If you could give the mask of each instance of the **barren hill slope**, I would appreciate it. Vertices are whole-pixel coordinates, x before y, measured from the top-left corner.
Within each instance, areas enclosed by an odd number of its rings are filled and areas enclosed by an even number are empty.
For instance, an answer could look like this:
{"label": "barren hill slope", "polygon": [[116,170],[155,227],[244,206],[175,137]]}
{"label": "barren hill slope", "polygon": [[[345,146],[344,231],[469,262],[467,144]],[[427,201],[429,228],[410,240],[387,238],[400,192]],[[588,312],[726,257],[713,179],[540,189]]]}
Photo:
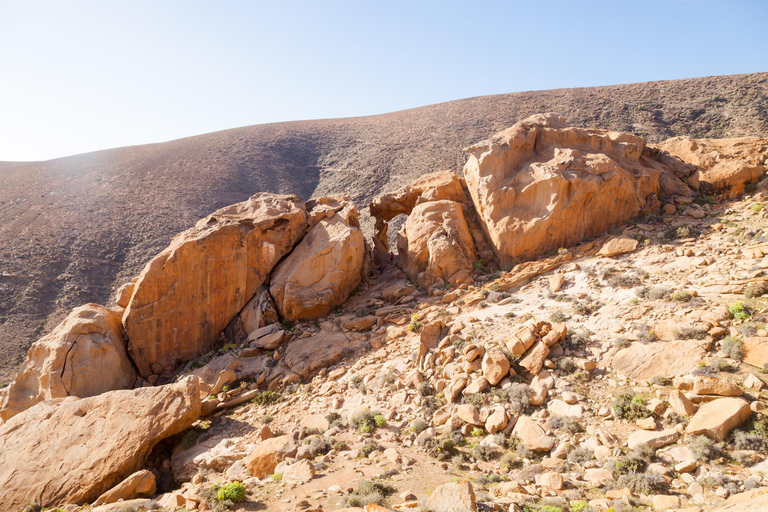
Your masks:
{"label": "barren hill slope", "polygon": [[303,198],[334,192],[348,192],[362,209],[375,194],[398,187],[420,174],[441,169],[459,169],[465,161],[460,149],[536,112],[555,112],[581,125],[635,132],[654,142],[673,136],[720,137],[768,134],[768,73],[602,87],[518,93],[467,99],[383,115],[358,118],[295,122],[245,127],[158,144],[121,148],[43,162],[0,164],[0,385],[8,378],[30,343],[55,325],[71,307],[88,302],[107,302],[114,288],[137,273],[150,257],[166,246],[169,238],[216,208],[241,201],[258,191],[293,193]]}

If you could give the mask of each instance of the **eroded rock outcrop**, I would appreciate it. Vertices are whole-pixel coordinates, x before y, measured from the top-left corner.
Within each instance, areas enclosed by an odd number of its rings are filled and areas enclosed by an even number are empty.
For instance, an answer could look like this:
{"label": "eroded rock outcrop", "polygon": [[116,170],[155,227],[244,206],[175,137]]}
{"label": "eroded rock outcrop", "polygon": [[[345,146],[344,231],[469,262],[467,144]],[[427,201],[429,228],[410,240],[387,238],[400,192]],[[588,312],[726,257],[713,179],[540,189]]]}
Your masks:
{"label": "eroded rock outcrop", "polygon": [[0,410],[0,418],[6,420],[44,400],[73,396],[82,398],[98,395],[104,392],[132,387],[136,378],[136,370],[127,355],[120,314],[114,310],[95,304],[88,304],[75,309],[53,331],[30,346],[27,357],[8,390],[7,397]]}
{"label": "eroded rock outcrop", "polygon": [[251,299],[280,259],[288,253],[305,233],[307,215],[303,204],[295,196],[258,193],[246,201],[218,210],[175,238],[170,246],[150,261],[139,276],[123,319],[129,343],[129,350],[142,376],[171,369],[179,363],[209,351],[218,336]]}
{"label": "eroded rock outcrop", "polygon": [[467,198],[462,186],[461,180],[453,171],[439,171],[421,176],[410,184],[395,191],[377,197],[369,204],[370,215],[376,219],[373,247],[374,259],[378,265],[387,261],[389,253],[388,230],[388,222],[401,214],[409,215],[416,206],[424,202],[446,200],[461,203],[467,203]]}
{"label": "eroded rock outcrop", "polygon": [[473,282],[473,262],[477,259],[474,242],[460,204],[448,199],[421,203],[414,208],[398,234],[398,242],[399,266],[412,280],[425,287],[436,285],[442,287],[446,282],[456,287]]}
{"label": "eroded rock outcrop", "polygon": [[685,137],[674,137],[663,142],[658,148],[692,166],[691,172],[687,179],[688,183],[696,189],[706,193],[723,193],[726,197],[733,198],[743,193],[747,184],[756,183],[763,178],[768,167],[768,138],[752,137],[725,139],[692,139]]}
{"label": "eroded rock outcrop", "polygon": [[574,128],[568,127],[565,120],[553,114],[539,114],[526,119],[484,141],[464,149],[470,158],[464,168],[464,176],[481,224],[503,266],[508,266],[516,261],[533,258],[554,250],[571,245],[615,227],[640,214],[656,212],[660,206],[658,195],[663,190],[668,195],[687,195],[691,191],[667,167],[646,155],[644,139],[633,135],[603,130]]}
{"label": "eroded rock outcrop", "polygon": [[326,315],[335,307],[344,303],[352,291],[359,286],[364,277],[365,261],[368,256],[367,244],[359,224],[359,213],[347,196],[341,210],[327,209],[321,210],[330,213],[316,223],[288,257],[277,266],[271,276],[270,292],[283,318],[293,321],[313,320]]}
{"label": "eroded rock outcrop", "polygon": [[159,441],[185,430],[199,417],[201,405],[197,378],[191,377],[173,385],[107,392],[99,396],[81,399],[67,398],[43,402],[15,416],[0,427],[0,502],[5,510],[19,510],[34,501],[43,506],[52,506],[62,503],[78,503],[91,502],[142,468],[151,450]]}

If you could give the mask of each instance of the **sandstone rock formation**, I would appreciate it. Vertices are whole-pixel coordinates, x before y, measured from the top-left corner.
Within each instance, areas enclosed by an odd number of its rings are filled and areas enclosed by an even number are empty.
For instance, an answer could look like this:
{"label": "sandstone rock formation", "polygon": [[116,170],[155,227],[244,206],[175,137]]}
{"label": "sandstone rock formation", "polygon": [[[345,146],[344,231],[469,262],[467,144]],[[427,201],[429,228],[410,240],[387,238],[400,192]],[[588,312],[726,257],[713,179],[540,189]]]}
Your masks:
{"label": "sandstone rock formation", "polygon": [[696,434],[705,435],[711,438],[722,441],[735,428],[747,421],[751,414],[749,403],[740,398],[720,398],[713,401],[703,404],[691,419],[686,429],[686,434]]}
{"label": "sandstone rock formation", "polygon": [[664,193],[688,195],[689,190],[668,168],[646,156],[644,139],[633,135],[602,130],[569,128],[564,119],[552,114],[539,114],[526,119],[484,141],[464,149],[469,158],[464,168],[464,176],[481,223],[502,265],[510,266],[514,261],[531,258],[568,246],[621,224],[638,215],[657,211],[660,204],[658,198],[664,184]]}
{"label": "sandstone rock formation", "polygon": [[137,280],[130,302],[123,317],[131,354],[142,376],[167,370],[211,349],[217,337],[251,299],[280,259],[290,251],[306,231],[306,214],[303,204],[294,196],[258,193],[246,201],[218,210],[175,238],[170,246],[148,263]]}
{"label": "sandstone rock formation", "polygon": [[224,334],[231,342],[239,345],[243,343],[251,333],[265,326],[279,322],[279,314],[267,286],[262,286],[225,329]]}
{"label": "sandstone rock formation", "polygon": [[197,378],[189,378],[175,384],[157,387],[115,391],[84,399],[69,398],[46,401],[16,415],[0,427],[0,500],[5,510],[20,510],[33,501],[46,507],[59,504],[91,502],[129,476],[142,468],[150,451],[161,440],[185,430],[198,418],[201,405]]}
{"label": "sandstone rock formation", "polygon": [[460,204],[453,201],[439,200],[419,204],[413,210],[398,234],[398,242],[399,266],[412,280],[427,288],[436,285],[442,288],[446,282],[455,287],[473,282],[472,273],[473,262],[477,259],[474,242]]}
{"label": "sandstone rock formation", "polygon": [[760,181],[768,168],[768,138],[752,137],[725,139],[692,139],[685,137],[674,137],[663,142],[659,147],[670,154],[693,166],[694,170],[687,179],[689,184],[705,193],[724,193],[726,197],[733,198],[743,193],[747,184]]}
{"label": "sandstone rock formation", "polygon": [[72,396],[84,398],[97,395],[108,391],[132,387],[136,378],[136,372],[127,354],[122,332],[120,313],[96,304],[88,304],[73,310],[68,317],[49,334],[39,340],[30,347],[27,358],[10,386],[5,403],[0,404],[0,416],[4,421],[43,400]]}
{"label": "sandstone rock formation", "polygon": [[319,220],[292,252],[275,269],[271,277],[270,292],[283,318],[293,321],[313,320],[326,315],[333,308],[344,303],[352,291],[359,286],[364,277],[365,261],[368,256],[367,245],[360,227],[357,210],[347,196],[344,208],[337,212],[327,210],[333,215]]}
{"label": "sandstone rock formation", "polygon": [[381,264],[387,261],[389,253],[388,228],[388,222],[402,214],[409,215],[415,206],[423,202],[446,200],[462,203],[468,202],[460,179],[453,171],[439,171],[423,175],[415,180],[410,184],[395,191],[377,196],[369,205],[370,215],[376,219],[375,230],[373,238],[373,246],[374,258],[377,264]]}

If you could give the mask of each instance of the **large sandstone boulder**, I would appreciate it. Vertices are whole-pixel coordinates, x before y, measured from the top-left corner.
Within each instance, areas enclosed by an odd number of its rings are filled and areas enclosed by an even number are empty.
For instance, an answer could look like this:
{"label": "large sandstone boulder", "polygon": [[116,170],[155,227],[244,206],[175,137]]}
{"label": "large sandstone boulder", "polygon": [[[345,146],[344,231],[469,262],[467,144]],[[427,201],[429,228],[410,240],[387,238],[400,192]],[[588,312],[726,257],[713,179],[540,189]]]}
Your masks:
{"label": "large sandstone boulder", "polygon": [[746,337],[743,341],[743,362],[762,369],[768,362],[768,337]]}
{"label": "large sandstone boulder", "polygon": [[476,512],[477,508],[476,503],[476,497],[471,483],[465,479],[460,481],[441,485],[435,488],[426,500],[424,508],[436,512]]}
{"label": "large sandstone boulder", "polygon": [[267,286],[262,286],[234,319],[230,323],[226,328],[224,332],[225,336],[233,343],[240,345],[246,340],[251,333],[270,324],[274,324],[279,322],[279,314]]}
{"label": "large sandstone boulder", "polygon": [[751,414],[749,403],[741,398],[720,398],[702,405],[691,419],[686,429],[686,433],[704,435],[717,440],[724,440],[732,430],[747,421]]}
{"label": "large sandstone boulder", "polygon": [[297,448],[289,436],[284,435],[262,441],[244,460],[246,466],[253,476],[258,478],[262,478],[273,473],[278,463],[296,454]]}
{"label": "large sandstone boulder", "polygon": [[461,180],[453,171],[440,171],[423,175],[410,184],[395,191],[375,197],[368,207],[372,217],[376,219],[375,232],[373,239],[374,249],[374,257],[378,265],[387,261],[389,252],[388,229],[388,222],[402,214],[409,215],[416,205],[425,202],[443,200],[448,200],[460,203],[467,203],[467,198],[463,189]]}
{"label": "large sandstone boulder", "polygon": [[688,181],[693,187],[706,193],[716,192],[723,193],[728,197],[736,197],[744,192],[746,184],[759,182],[768,168],[768,138],[752,137],[725,139],[691,139],[684,137],[674,137],[663,142],[659,147],[673,156],[694,167],[694,172],[688,177]]}
{"label": "large sandstone boulder", "polygon": [[306,214],[303,204],[294,196],[259,193],[247,200],[219,210],[201,220],[192,228],[175,237],[170,246],[150,261],[139,276],[123,319],[129,343],[129,349],[142,377],[170,368],[211,350],[218,336],[251,299],[280,259],[289,252],[306,231]]}
{"label": "large sandstone boulder", "polygon": [[311,374],[320,369],[336,363],[347,354],[359,347],[340,332],[334,332],[322,331],[316,335],[301,339],[295,340],[289,343],[282,360],[295,374],[302,378],[308,378]]}
{"label": "large sandstone boulder", "polygon": [[5,510],[20,510],[31,502],[46,506],[68,503],[91,502],[129,476],[143,468],[147,457],[157,443],[188,428],[199,417],[201,405],[197,378],[187,378],[175,384],[158,387],[113,391],[85,399],[68,398],[45,401],[16,415],[0,427],[0,502]]}
{"label": "large sandstone boulder", "polygon": [[363,280],[367,250],[365,239],[359,224],[359,215],[354,205],[349,201],[344,209],[334,213],[331,217],[320,220],[309,232],[288,257],[277,266],[271,277],[270,292],[282,316],[291,321],[313,320],[326,315],[336,306],[343,304]]}
{"label": "large sandstone boulder", "polygon": [[690,194],[690,190],[666,167],[646,154],[644,139],[633,135],[603,130],[568,128],[565,120],[553,114],[539,114],[528,118],[486,140],[464,149],[469,157],[464,169],[465,180],[482,225],[502,265],[509,266],[516,260],[531,259],[559,248],[569,246],[622,224],[636,216],[657,211],[660,205],[657,195],[664,189],[667,194]]}
{"label": "large sandstone boulder", "polygon": [[450,200],[442,200],[421,203],[414,208],[398,234],[398,265],[412,280],[425,287],[447,283],[456,287],[473,282],[473,262],[477,259],[474,242],[460,204]]}
{"label": "large sandstone boulder", "polygon": [[75,309],[53,331],[30,346],[27,357],[9,388],[6,402],[0,405],[0,416],[4,421],[41,401],[69,396],[82,397],[94,396],[108,391],[132,387],[136,378],[136,370],[127,355],[120,315],[115,311],[96,304],[88,304]]}

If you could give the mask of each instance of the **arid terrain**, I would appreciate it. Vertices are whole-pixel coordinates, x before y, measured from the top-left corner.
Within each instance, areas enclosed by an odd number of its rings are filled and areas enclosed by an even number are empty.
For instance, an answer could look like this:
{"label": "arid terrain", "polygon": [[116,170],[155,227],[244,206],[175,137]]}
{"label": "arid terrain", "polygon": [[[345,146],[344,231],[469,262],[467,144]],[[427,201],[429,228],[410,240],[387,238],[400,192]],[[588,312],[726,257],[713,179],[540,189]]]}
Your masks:
{"label": "arid terrain", "polygon": [[370,235],[373,226],[364,207],[375,194],[394,189],[425,173],[447,168],[459,172],[466,158],[460,149],[537,112],[554,112],[569,119],[574,125],[613,129],[641,135],[653,143],[673,136],[718,137],[768,134],[768,73],[601,87],[530,92],[467,99],[378,116],[285,123],[244,127],[158,144],[120,148],[42,162],[0,164],[0,384],[8,382],[31,343],[52,329],[72,307],[89,302],[106,303],[118,285],[136,274],[150,257],[165,247],[171,237],[214,209],[245,199],[259,191],[291,193],[303,198],[337,192],[349,193],[361,210],[363,230]]}

